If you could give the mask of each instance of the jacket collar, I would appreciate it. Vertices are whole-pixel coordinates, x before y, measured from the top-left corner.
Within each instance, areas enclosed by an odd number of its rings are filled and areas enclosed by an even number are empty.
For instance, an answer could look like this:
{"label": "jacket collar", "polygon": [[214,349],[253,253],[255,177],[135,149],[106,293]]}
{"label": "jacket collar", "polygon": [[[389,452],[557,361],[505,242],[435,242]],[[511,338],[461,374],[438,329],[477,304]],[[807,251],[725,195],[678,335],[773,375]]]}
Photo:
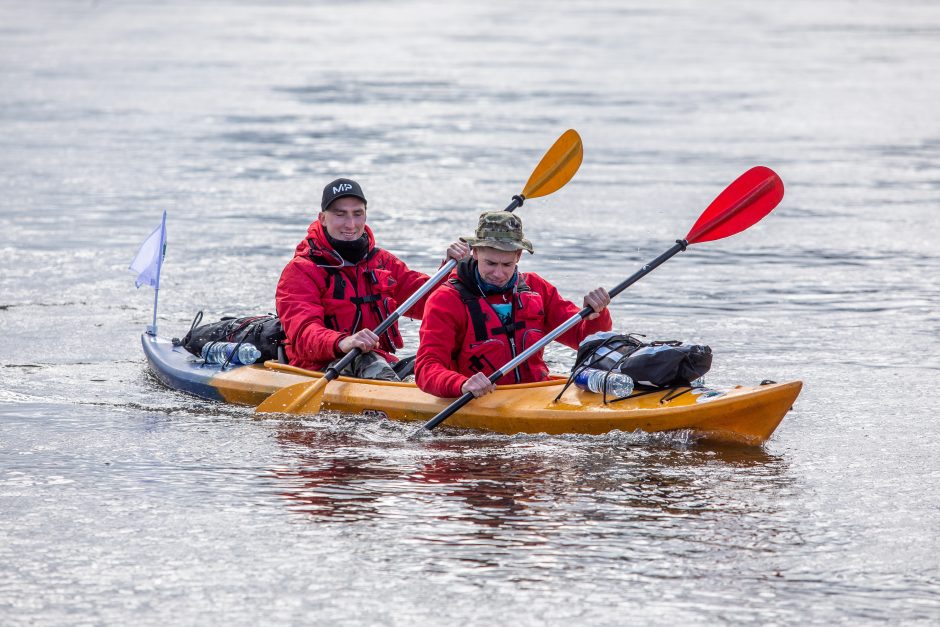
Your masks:
{"label": "jacket collar", "polygon": [[[339,267],[353,265],[345,261],[339,253],[332,247],[327,239],[326,232],[318,219],[308,226],[307,238],[300,242],[295,250],[295,256],[311,258],[317,265],[324,266]],[[369,241],[369,252],[359,263],[369,258],[375,247],[374,234],[367,224],[364,229]]]}

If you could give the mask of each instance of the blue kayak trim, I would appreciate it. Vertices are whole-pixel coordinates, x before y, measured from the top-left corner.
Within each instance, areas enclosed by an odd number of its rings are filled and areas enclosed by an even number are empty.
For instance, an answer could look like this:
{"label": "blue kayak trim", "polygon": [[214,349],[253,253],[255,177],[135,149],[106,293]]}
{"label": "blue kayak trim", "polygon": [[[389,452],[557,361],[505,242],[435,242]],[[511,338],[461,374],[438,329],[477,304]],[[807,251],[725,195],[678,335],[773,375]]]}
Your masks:
{"label": "blue kayak trim", "polygon": [[222,372],[220,364],[205,364],[199,359],[181,347],[173,346],[172,342],[143,333],[141,339],[144,352],[150,365],[150,369],[154,376],[169,388],[188,393],[210,400],[225,401],[212,382],[213,378]]}

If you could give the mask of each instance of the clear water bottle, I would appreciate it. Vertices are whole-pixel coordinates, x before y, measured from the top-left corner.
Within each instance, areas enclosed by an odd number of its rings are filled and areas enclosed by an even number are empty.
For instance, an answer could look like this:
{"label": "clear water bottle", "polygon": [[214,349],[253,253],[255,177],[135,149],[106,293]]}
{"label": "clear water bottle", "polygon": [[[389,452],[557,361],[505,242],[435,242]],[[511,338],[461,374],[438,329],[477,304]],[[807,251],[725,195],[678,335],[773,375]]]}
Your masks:
{"label": "clear water bottle", "polygon": [[[208,342],[202,348],[201,355],[205,362],[211,364],[224,364],[231,354],[230,363],[235,364],[249,365],[258,360],[261,356],[260,352],[252,343],[243,343],[239,346],[236,342]],[[238,351],[232,354],[237,345]]]}
{"label": "clear water bottle", "polygon": [[582,389],[596,393],[601,393],[606,383],[606,393],[608,397],[619,398],[629,396],[633,391],[634,383],[631,377],[625,374],[617,372],[610,372],[593,368],[587,368],[581,370],[576,376],[574,380],[575,385]]}

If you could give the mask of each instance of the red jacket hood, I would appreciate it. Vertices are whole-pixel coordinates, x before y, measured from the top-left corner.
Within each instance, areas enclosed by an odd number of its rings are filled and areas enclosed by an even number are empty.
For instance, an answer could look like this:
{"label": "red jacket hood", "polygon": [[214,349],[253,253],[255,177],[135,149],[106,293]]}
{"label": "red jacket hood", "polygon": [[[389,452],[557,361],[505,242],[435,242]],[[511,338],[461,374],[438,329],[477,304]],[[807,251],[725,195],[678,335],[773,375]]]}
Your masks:
{"label": "red jacket hood", "polygon": [[[309,258],[312,249],[315,257],[321,257],[329,265],[343,266],[345,262],[330,244],[326,235],[326,231],[320,221],[316,219],[308,228],[307,237],[298,244],[295,250],[295,257]],[[364,229],[369,241],[369,253],[375,248],[375,238],[369,226],[365,224]]]}

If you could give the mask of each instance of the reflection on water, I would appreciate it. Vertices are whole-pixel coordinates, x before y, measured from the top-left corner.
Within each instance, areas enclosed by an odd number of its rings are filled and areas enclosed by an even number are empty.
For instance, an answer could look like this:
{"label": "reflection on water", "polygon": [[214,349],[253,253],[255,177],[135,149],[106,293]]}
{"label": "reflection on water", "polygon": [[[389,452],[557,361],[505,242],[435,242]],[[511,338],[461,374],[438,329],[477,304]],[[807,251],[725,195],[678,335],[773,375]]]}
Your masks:
{"label": "reflection on water", "polygon": [[[713,490],[724,488],[728,480],[744,485],[759,478],[760,489],[781,490],[788,488],[785,460],[754,447],[713,447],[690,450],[677,435],[658,436],[675,440],[657,444],[649,434],[612,434],[596,437],[559,438],[532,436],[526,438],[432,439],[397,462],[350,434],[296,427],[278,430],[277,439],[294,460],[290,467],[278,467],[270,471],[291,507],[317,519],[368,520],[409,516],[396,508],[401,497],[414,498],[437,512],[433,516],[442,521],[467,522],[488,527],[538,528],[549,521],[548,510],[569,507],[581,522],[618,524],[664,517],[702,514],[716,510]],[[722,503],[720,509],[726,513],[735,511],[732,503]],[[441,510],[434,502],[449,504]]]}
{"label": "reflection on water", "polygon": [[534,588],[554,585],[559,568],[590,568],[597,578],[595,585],[620,587],[628,579],[647,583],[675,575],[670,572],[687,562],[709,552],[712,560],[728,560],[740,567],[741,550],[758,560],[747,568],[779,568],[770,562],[757,565],[783,548],[801,545],[799,521],[779,506],[779,499],[790,497],[798,491],[784,458],[753,447],[692,447],[679,435],[672,440],[641,434],[610,434],[602,437],[488,436],[440,437],[406,449],[380,445],[367,436],[294,426],[277,430],[277,440],[285,453],[278,466],[263,475],[276,477],[276,493],[284,498],[287,509],[302,513],[309,524],[367,525],[375,535],[394,534],[403,545],[378,551],[389,559],[403,550],[435,572],[472,573],[490,572]]}

